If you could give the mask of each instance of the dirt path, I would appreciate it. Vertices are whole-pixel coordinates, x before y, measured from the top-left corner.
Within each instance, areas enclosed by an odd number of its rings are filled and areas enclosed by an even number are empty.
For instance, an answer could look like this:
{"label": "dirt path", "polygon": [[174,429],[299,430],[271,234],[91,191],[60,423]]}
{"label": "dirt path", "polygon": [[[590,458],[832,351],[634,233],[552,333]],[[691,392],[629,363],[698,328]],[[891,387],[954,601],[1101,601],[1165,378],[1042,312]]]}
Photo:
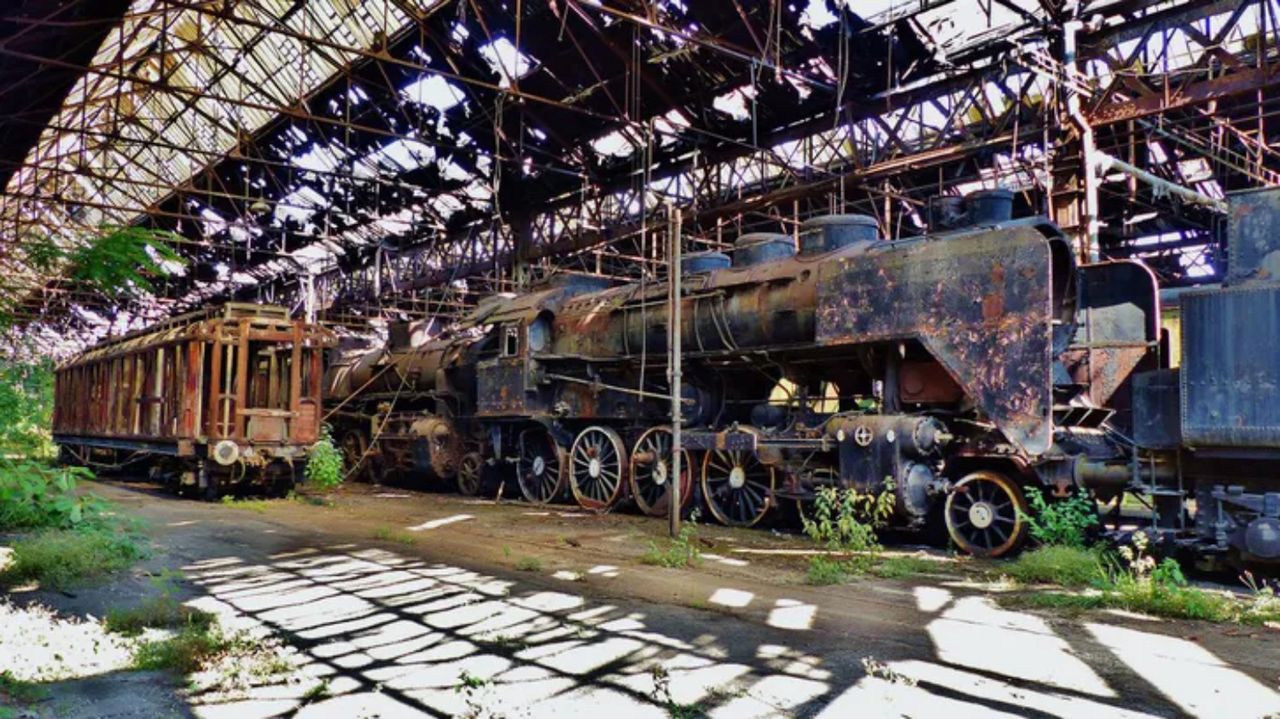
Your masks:
{"label": "dirt path", "polygon": [[[864,580],[842,587],[813,587],[802,584],[801,540],[767,532],[701,528],[705,561],[697,569],[662,569],[637,561],[651,541],[660,541],[663,523],[630,515],[589,516],[570,510],[360,487],[344,491],[331,508],[287,501],[236,507],[177,500],[136,485],[99,484],[93,489],[148,521],[163,552],[151,565],[181,568],[193,585],[193,602],[276,632],[302,653],[308,674],[325,679],[325,695],[304,696],[302,686],[263,687],[234,698],[189,697],[191,712],[206,717],[303,716],[648,716],[708,714],[712,716],[1260,716],[1280,711],[1280,632],[1195,623],[1156,621],[1097,612],[1072,620],[1000,609],[960,575],[956,579]],[[112,599],[106,589],[59,603],[84,612]]]}

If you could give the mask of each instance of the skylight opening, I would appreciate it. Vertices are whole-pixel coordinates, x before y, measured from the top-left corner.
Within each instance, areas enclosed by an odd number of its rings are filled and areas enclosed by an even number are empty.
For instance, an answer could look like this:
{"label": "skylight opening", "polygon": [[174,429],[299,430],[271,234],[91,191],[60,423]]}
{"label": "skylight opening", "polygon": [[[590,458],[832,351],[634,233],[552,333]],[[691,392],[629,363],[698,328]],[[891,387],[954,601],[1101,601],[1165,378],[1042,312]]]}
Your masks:
{"label": "skylight opening", "polygon": [[740,121],[746,120],[751,117],[750,104],[757,95],[756,89],[748,85],[744,85],[719,96],[713,100],[713,108],[727,114]]}
{"label": "skylight opening", "polygon": [[442,77],[435,75],[425,75],[401,90],[401,95],[408,101],[421,105],[433,107],[443,112],[448,110],[460,104],[466,97],[462,90]]}
{"label": "skylight opening", "polygon": [[616,157],[627,157],[634,153],[637,149],[623,134],[620,130],[615,130],[590,142],[592,148],[598,155]]}
{"label": "skylight opening", "polygon": [[532,59],[522,53],[505,37],[500,38],[480,48],[479,52],[492,69],[501,76],[499,85],[505,88],[510,86],[513,81],[521,79],[529,74],[535,68],[536,64]]}

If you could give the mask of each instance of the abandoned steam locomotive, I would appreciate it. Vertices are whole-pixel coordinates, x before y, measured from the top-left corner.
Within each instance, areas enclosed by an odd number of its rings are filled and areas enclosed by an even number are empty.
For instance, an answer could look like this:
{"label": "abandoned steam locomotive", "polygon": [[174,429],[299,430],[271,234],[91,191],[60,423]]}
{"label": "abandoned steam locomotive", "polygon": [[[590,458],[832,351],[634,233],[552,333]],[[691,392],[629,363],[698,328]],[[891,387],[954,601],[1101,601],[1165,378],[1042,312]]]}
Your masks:
{"label": "abandoned steam locomotive", "polygon": [[221,491],[249,485],[276,492],[291,486],[319,432],[324,348],[334,343],[334,335],[318,325],[291,319],[285,307],[233,303],[175,317],[148,329],[107,340],[56,368],[53,434],[65,460],[101,469],[126,468],[135,472],[145,471],[178,489],[213,497]]}
{"label": "abandoned steam locomotive", "polygon": [[1011,193],[991,190],[933,205],[934,233],[913,239],[880,241],[874,219],[850,214],[806,221],[798,245],[786,235],[752,234],[737,238],[732,255],[701,253],[686,257],[682,265],[684,469],[671,477],[670,395],[666,369],[669,315],[666,283],[605,286],[581,276],[528,294],[485,300],[457,327],[419,344],[397,331],[387,349],[349,353],[329,366],[325,386],[344,450],[357,471],[372,475],[395,467],[455,481],[462,492],[476,492],[487,473],[512,473],[526,499],[541,504],[569,494],[583,507],[604,511],[626,497],[648,514],[665,512],[671,483],[681,481],[686,500],[695,481],[710,513],[724,524],[753,526],[782,503],[810,501],[822,485],[850,486],[867,492],[893,486],[897,519],[906,528],[944,524],[961,549],[995,557],[1017,548],[1026,535],[1024,486],[1040,486],[1060,496],[1082,486],[1110,498],[1146,480],[1170,478],[1176,462],[1139,453],[1129,440],[1129,377],[1139,365],[1160,366],[1159,300],[1155,277],[1140,263],[1125,261],[1078,266],[1066,237],[1047,219],[1010,220]]}

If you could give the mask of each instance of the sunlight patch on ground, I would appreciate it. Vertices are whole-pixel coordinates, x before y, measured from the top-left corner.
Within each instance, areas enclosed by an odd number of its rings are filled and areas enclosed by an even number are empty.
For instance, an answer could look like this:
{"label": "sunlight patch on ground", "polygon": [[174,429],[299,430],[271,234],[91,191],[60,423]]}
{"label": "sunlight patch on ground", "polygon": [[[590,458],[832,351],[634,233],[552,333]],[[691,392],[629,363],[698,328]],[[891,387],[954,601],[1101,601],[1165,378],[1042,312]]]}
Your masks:
{"label": "sunlight patch on ground", "polygon": [[754,593],[747,591],[723,587],[717,589],[708,599],[709,603],[717,604],[728,607],[739,608],[746,607],[754,598]]}
{"label": "sunlight patch on ground", "polygon": [[448,517],[431,520],[415,526],[405,527],[410,531],[416,532],[436,529],[445,526],[474,519],[474,516],[469,514],[460,514]]}
{"label": "sunlight patch on ground", "polygon": [[0,598],[0,672],[9,672],[14,678],[25,681],[46,681],[90,676],[126,668],[131,664],[133,641],[106,632],[102,624],[95,620],[61,616],[49,608],[39,605],[18,606]]}
{"label": "sunlight patch on ground", "polygon": [[816,605],[804,603],[796,600],[788,599],[778,599],[770,613],[767,620],[767,624],[777,628],[795,630],[811,630],[817,609]]}
{"label": "sunlight patch on ground", "polygon": [[1098,641],[1116,654],[1135,672],[1151,683],[1189,714],[1204,717],[1221,717],[1226,706],[1235,716],[1268,716],[1280,711],[1280,694],[1242,673],[1227,666],[1213,653],[1196,643],[1183,639],[1098,623],[1089,623],[1085,627]]}
{"label": "sunlight patch on ground", "polygon": [[1029,614],[1009,611],[999,608],[988,597],[961,597],[926,627],[937,648],[937,656],[945,662],[1097,696],[1112,697],[1115,693],[1098,674],[1078,657],[1067,643],[1053,631],[1043,619]]}

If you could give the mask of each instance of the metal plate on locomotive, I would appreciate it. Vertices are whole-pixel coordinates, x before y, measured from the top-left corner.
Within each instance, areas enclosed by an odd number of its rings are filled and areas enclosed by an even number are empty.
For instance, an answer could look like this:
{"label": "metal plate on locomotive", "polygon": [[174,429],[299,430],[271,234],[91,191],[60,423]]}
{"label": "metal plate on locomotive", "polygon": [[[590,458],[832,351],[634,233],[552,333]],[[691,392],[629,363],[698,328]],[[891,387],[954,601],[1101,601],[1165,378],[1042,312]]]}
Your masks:
{"label": "metal plate on locomotive", "polygon": [[822,345],[918,339],[1011,442],[1033,457],[1047,451],[1052,441],[1051,351],[1052,257],[1048,239],[1031,227],[1010,227],[944,239],[907,242],[822,264],[819,271],[817,341]]}

